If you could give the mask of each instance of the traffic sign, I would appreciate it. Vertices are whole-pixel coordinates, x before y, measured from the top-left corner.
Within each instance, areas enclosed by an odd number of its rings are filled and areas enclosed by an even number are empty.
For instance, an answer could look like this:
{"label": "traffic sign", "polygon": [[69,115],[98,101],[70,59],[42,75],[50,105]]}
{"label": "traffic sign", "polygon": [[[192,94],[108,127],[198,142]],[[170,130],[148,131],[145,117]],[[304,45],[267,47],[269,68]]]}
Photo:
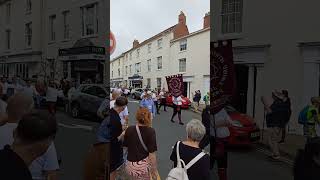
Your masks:
{"label": "traffic sign", "polygon": [[113,53],[116,47],[116,40],[114,35],[110,30],[110,45],[109,49],[110,55]]}

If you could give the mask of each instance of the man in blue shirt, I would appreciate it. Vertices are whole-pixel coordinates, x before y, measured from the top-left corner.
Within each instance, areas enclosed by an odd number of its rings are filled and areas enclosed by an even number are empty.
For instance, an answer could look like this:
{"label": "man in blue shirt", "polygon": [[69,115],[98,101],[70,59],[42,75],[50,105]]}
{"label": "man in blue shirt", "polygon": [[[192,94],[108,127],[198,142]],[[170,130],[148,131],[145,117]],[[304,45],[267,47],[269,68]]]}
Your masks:
{"label": "man in blue shirt", "polygon": [[152,120],[155,117],[156,113],[156,108],[153,100],[152,99],[152,92],[150,91],[148,91],[141,101],[140,103],[140,107],[144,107],[149,109],[149,111],[151,114]]}

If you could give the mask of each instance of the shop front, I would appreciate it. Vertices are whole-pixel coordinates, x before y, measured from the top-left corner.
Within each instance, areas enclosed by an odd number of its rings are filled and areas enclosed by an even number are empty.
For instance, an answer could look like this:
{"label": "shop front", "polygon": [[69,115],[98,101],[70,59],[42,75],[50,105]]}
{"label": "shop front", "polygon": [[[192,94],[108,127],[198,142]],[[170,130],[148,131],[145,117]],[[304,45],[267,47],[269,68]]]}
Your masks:
{"label": "shop front", "polygon": [[129,81],[129,87],[136,88],[142,88],[143,86],[143,77],[137,74],[132,75],[134,76],[128,77]]}
{"label": "shop front", "polygon": [[83,40],[77,43],[71,48],[63,49],[59,49],[59,58],[63,63],[63,70],[65,78],[74,79],[77,84],[86,83],[103,83],[104,66],[105,58],[105,47],[99,47],[95,46],[88,40]]}

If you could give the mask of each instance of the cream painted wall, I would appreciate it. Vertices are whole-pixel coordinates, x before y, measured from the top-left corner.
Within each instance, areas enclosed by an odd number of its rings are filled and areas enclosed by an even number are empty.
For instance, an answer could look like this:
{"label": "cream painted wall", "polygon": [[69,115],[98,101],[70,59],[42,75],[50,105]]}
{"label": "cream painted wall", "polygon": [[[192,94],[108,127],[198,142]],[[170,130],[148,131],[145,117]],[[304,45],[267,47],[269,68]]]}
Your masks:
{"label": "cream painted wall", "polygon": [[[293,114],[291,122],[291,129],[293,133],[301,133],[301,126],[297,125],[296,120],[297,114],[307,98],[315,93],[307,95],[303,93],[306,89],[313,89],[319,87],[304,82],[303,80],[318,76],[316,74],[306,73],[309,69],[304,68],[304,62],[301,54],[301,50],[298,46],[300,42],[319,42],[320,38],[319,34],[320,24],[312,19],[316,17],[320,17],[320,11],[318,11],[320,1],[312,0],[307,3],[297,0],[287,0],[279,1],[275,0],[267,1],[255,1],[243,0],[243,32],[239,34],[221,35],[221,20],[220,16],[221,6],[221,0],[213,1],[214,13],[212,20],[213,27],[216,27],[212,34],[211,41],[215,41],[220,39],[237,38],[241,39],[234,41],[234,47],[244,46],[271,45],[270,49],[268,59],[265,63],[263,71],[257,81],[262,83],[257,88],[257,95],[270,96],[270,92],[274,89],[288,89],[292,100],[292,106]],[[261,121],[263,118],[262,108],[257,108],[256,120]],[[260,99],[255,106],[261,107]],[[302,9],[304,13],[299,13]]]}

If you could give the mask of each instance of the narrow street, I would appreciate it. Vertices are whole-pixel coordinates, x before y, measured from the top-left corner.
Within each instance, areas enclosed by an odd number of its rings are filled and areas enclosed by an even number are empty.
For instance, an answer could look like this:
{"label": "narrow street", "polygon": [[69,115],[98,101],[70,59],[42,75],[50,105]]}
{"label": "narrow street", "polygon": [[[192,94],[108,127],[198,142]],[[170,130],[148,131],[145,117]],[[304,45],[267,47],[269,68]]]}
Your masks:
{"label": "narrow street", "polygon": [[[78,179],[82,179],[82,172],[84,161],[84,157],[90,146],[95,140],[95,131],[99,124],[88,120],[91,118],[78,119],[74,119],[63,113],[58,113],[59,127],[59,131],[56,138],[56,143],[57,149],[62,161],[61,165],[60,178],[63,180]],[[244,148],[231,150],[229,157],[229,180],[236,180],[242,179],[255,180],[257,179],[262,180],[288,180],[292,179],[292,169],[288,164],[281,162],[272,162],[268,160],[265,154],[258,151],[254,148]],[[186,136],[185,129],[186,125],[182,126],[177,123],[171,123],[170,118],[172,113],[172,109],[168,107],[168,112],[164,112],[163,107],[159,114],[153,121],[153,126],[156,130],[157,135],[158,153],[157,151],[159,170],[160,175],[164,180],[172,166],[172,163],[169,158],[172,150],[172,146],[179,140],[183,140]],[[129,107],[130,120],[131,125],[135,123],[135,113],[138,107],[138,101],[130,100]],[[200,115],[186,109],[182,114],[183,121],[186,123],[192,119],[201,119]],[[212,172],[213,179],[217,179],[213,170]]]}

